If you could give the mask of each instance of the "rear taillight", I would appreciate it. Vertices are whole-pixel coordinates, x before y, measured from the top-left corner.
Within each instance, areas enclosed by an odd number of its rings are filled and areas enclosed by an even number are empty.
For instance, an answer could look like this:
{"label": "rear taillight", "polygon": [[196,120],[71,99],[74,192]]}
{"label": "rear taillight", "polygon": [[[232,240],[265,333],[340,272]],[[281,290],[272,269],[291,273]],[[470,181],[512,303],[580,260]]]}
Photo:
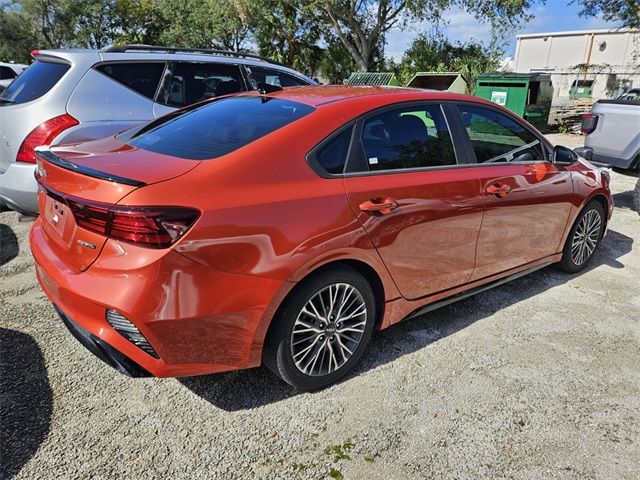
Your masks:
{"label": "rear taillight", "polygon": [[65,130],[79,124],[78,120],[68,114],[64,114],[50,119],[41,124],[29,133],[22,143],[16,157],[16,161],[36,164],[35,148],[42,145],[50,145],[53,140]]}
{"label": "rear taillight", "polygon": [[200,216],[200,212],[195,209],[183,207],[163,206],[144,207],[113,205],[94,202],[63,195],[61,197],[70,209],[78,226],[114,239],[150,248],[167,248],[184,235]]}
{"label": "rear taillight", "polygon": [[597,125],[598,119],[598,115],[588,114],[584,114],[582,121],[581,130],[583,134],[588,134],[592,133],[595,129]]}

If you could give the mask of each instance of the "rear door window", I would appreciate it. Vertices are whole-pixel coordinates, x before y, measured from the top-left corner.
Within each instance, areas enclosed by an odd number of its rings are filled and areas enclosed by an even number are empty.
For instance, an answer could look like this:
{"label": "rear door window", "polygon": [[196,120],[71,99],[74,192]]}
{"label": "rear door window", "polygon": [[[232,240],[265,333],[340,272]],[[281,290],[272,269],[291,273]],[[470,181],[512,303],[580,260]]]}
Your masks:
{"label": "rear door window", "polygon": [[156,93],[165,66],[165,62],[144,62],[142,63],[115,63],[103,64],[96,67],[96,70],[104,74],[149,99],[153,99]]}
{"label": "rear door window", "polygon": [[39,98],[49,91],[53,86],[57,84],[69,69],[70,65],[66,63],[54,62],[48,62],[39,60],[34,63],[12,82],[2,94],[2,99],[7,103],[12,103],[19,104],[29,102]]}
{"label": "rear door window", "polygon": [[280,87],[286,87],[308,85],[308,82],[285,72],[276,69],[254,66],[246,66],[257,88],[257,83],[263,83]]}
{"label": "rear door window", "polygon": [[177,62],[170,66],[171,74],[166,75],[163,85],[157,99],[159,103],[175,107],[181,107],[211,98],[239,92],[245,90],[239,67],[236,65],[217,63]]}
{"label": "rear door window", "polygon": [[176,157],[197,160],[211,159],[225,155],[283,127],[314,111],[314,107],[282,99],[242,96],[225,98],[202,105],[198,105],[169,114],[136,131],[131,139],[129,131],[121,134],[120,138],[131,145],[141,149]]}
{"label": "rear door window", "polygon": [[440,105],[432,105],[405,107],[389,110],[366,119],[363,125],[362,136],[362,145],[366,159],[364,163],[369,171],[433,167],[437,167],[456,164],[456,158],[450,133]]}

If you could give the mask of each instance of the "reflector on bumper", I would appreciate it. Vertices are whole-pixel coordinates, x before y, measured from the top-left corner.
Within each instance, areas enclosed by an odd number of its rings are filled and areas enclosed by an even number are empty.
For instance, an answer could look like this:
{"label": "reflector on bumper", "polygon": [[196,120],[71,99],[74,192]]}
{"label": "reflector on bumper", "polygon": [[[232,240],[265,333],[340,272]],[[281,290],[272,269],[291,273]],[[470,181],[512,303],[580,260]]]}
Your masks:
{"label": "reflector on bumper", "polygon": [[159,356],[144,336],[133,323],[117,311],[108,309],[110,310],[106,310],[106,321],[121,335],[136,346],[158,360]]}

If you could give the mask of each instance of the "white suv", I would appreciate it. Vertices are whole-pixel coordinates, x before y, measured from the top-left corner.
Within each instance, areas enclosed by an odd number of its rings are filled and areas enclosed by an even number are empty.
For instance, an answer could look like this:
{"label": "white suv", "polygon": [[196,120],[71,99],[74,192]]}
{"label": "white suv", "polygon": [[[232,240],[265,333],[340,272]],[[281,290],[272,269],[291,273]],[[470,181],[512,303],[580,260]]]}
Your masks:
{"label": "white suv", "polygon": [[8,63],[0,62],[0,93],[19,75],[27,68],[27,65],[12,63]]}
{"label": "white suv", "polygon": [[296,71],[257,55],[227,51],[173,48],[141,45],[129,45],[97,50],[64,49],[33,51],[35,62],[0,94],[0,205],[27,214],[37,214],[37,186],[34,178],[35,160],[34,148],[41,145],[79,142],[113,135],[142,122],[149,121],[184,106],[213,97],[257,88],[260,83],[283,87],[317,84],[314,80]]}

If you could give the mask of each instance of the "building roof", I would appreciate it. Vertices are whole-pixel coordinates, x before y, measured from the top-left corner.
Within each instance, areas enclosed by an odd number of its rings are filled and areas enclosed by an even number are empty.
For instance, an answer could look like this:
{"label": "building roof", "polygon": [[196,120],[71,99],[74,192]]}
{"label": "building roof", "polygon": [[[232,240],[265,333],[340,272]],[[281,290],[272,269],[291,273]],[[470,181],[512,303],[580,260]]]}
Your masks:
{"label": "building roof", "polygon": [[620,28],[618,29],[600,29],[582,30],[566,31],[548,32],[534,33],[520,34],[516,36],[517,39],[526,38],[558,37],[559,36],[577,36],[595,34],[610,34],[631,33],[640,34],[640,30],[627,28]]}

